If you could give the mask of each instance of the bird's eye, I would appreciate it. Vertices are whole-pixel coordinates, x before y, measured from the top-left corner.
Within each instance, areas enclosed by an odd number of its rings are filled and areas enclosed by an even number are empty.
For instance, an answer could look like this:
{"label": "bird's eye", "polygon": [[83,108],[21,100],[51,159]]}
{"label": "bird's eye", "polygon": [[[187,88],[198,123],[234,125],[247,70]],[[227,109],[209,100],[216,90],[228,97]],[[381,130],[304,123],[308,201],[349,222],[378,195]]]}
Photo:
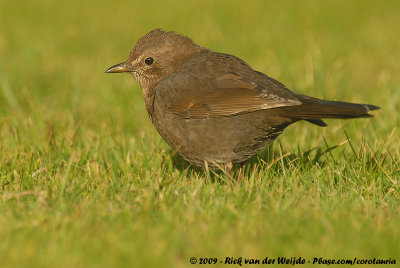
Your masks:
{"label": "bird's eye", "polygon": [[154,62],[153,58],[149,57],[148,56],[145,60],[145,62],[148,66],[149,65],[153,64],[153,60]]}

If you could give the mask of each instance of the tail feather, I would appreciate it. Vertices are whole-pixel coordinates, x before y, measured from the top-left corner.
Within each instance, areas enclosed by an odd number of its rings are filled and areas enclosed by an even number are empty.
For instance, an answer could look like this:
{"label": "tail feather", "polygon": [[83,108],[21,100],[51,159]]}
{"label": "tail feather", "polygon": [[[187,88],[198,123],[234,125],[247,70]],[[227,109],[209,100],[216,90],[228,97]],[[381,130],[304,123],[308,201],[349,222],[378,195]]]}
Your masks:
{"label": "tail feather", "polygon": [[294,119],[301,120],[305,120],[311,123],[321,126],[327,126],[321,119],[330,118],[342,119],[359,118],[363,118],[372,117],[372,115],[367,112],[374,110],[380,109],[380,107],[372,105],[366,104],[360,104],[350,103],[338,101],[329,101],[313,99],[305,99],[301,105],[294,106],[288,107],[282,107],[281,109],[286,111],[285,113],[287,117]]}
{"label": "tail feather", "polygon": [[306,121],[315,125],[322,127],[326,127],[328,125],[325,122],[320,119],[306,119]]}

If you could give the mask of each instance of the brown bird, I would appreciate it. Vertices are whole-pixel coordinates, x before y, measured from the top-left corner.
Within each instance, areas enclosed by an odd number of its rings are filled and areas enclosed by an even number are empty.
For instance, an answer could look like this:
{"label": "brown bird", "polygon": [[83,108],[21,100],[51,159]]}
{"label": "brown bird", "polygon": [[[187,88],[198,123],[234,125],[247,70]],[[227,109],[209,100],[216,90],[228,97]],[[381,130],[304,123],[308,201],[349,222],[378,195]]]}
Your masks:
{"label": "brown bird", "polygon": [[343,119],[363,117],[371,117],[369,111],[379,109],[376,105],[358,104],[335,101],[327,101],[294,93],[283,84],[254,69],[248,64],[236,56],[215,52],[196,44],[189,38],[173,32],[166,32],[160,29],[156,29],[143,36],[132,49],[127,60],[108,69],[106,73],[130,72],[143,89],[143,95],[146,109],[152,122],[165,141],[188,161],[197,166],[222,166],[229,168],[234,163],[242,163],[275,139],[287,126],[300,120],[304,120],[322,127],[328,126],[320,119],[329,118]]}

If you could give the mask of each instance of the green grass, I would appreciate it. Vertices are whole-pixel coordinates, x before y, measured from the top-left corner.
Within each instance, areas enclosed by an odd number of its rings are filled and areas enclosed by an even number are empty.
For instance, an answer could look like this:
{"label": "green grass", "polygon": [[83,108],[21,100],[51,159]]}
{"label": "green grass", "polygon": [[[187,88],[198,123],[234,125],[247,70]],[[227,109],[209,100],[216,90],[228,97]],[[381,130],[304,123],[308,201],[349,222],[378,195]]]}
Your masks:
{"label": "green grass", "polygon": [[[270,258],[300,256],[304,258],[393,258],[400,262],[400,191],[399,187],[400,167],[400,75],[400,6],[398,1],[249,1],[106,1],[0,1],[0,267],[61,267],[190,267],[189,257],[225,257]],[[327,121],[328,128],[319,128],[310,124],[298,123],[288,128],[272,146],[251,159],[240,174],[227,175],[194,169],[174,154],[153,128],[144,109],[140,88],[129,75],[105,75],[105,69],[125,59],[136,40],[147,32],[159,26],[191,37],[202,46],[239,56],[256,68],[283,82],[296,92],[322,98],[369,103],[384,107],[371,119]]]}

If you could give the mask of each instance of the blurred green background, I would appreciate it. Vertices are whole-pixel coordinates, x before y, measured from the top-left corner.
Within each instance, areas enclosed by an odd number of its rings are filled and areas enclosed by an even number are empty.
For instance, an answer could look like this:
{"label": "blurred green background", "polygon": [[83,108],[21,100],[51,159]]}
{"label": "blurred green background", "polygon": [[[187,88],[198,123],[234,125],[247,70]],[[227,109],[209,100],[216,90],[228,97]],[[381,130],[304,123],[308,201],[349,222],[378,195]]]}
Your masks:
{"label": "blurred green background", "polygon": [[[399,47],[398,33],[400,20],[397,15],[399,9],[397,1],[386,1],[382,4],[371,1],[327,1],[323,3],[316,1],[283,1],[279,3],[272,1],[250,1],[244,5],[241,1],[207,1],[187,3],[183,1],[167,1],[148,3],[137,1],[104,1],[100,2],[86,1],[63,3],[59,1],[15,2],[2,0],[1,5],[0,29],[1,113],[5,117],[15,112],[40,113],[40,119],[62,125],[80,121],[98,128],[100,124],[120,122],[127,131],[139,131],[149,124],[143,113],[139,88],[129,75],[104,75],[106,68],[127,58],[129,51],[139,37],[153,29],[160,27],[190,36],[198,43],[214,50],[236,55],[246,60],[256,69],[282,81],[294,91],[325,98],[374,103],[386,107],[378,116],[379,120],[395,106],[398,99]],[[392,129],[398,121],[390,120],[386,126],[386,130]],[[104,120],[95,120],[101,115]],[[140,120],[135,125],[131,120]]]}
{"label": "blurred green background", "polygon": [[[97,266],[179,267],[190,266],[189,257],[211,257],[238,256],[258,258],[288,256],[339,258],[369,257],[396,258],[399,263],[399,154],[400,142],[398,133],[400,102],[400,1],[315,1],[109,1],[0,0],[0,252],[1,266]],[[374,104],[382,107],[371,120],[328,120],[329,128],[320,128],[301,122],[286,130],[273,147],[274,158],[266,151],[259,154],[246,168],[243,176],[236,174],[233,180],[223,174],[209,174],[184,165],[173,165],[174,154],[158,135],[148,119],[141,96],[141,90],[130,75],[104,74],[107,68],[126,59],[132,46],[142,35],[158,27],[186,35],[202,46],[238,56],[255,68],[284,83],[295,92],[321,98]]]}

